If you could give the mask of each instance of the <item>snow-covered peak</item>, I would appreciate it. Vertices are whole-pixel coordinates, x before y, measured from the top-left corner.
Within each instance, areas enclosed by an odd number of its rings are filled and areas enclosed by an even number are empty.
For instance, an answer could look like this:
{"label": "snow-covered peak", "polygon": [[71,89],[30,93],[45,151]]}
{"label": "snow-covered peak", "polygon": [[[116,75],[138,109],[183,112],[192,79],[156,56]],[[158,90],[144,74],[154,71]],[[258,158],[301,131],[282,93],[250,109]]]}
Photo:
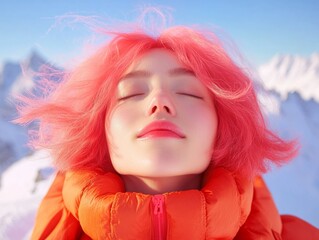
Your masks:
{"label": "snow-covered peak", "polygon": [[319,53],[314,53],[307,58],[301,56],[287,55],[277,55],[272,58],[269,62],[262,65],[258,68],[259,75],[263,85],[265,89],[269,90],[273,90],[279,93],[282,98],[286,99],[289,93],[297,92],[305,100],[313,99],[319,102]]}
{"label": "snow-covered peak", "polygon": [[[4,149],[13,149],[13,154],[7,154],[11,151],[6,151],[6,156],[2,156],[2,158],[8,158],[16,160],[29,152],[28,148],[26,147],[27,129],[20,126],[11,124],[9,121],[13,120],[17,115],[13,97],[16,95],[20,95],[26,92],[31,92],[36,95],[36,91],[32,89],[42,71],[41,67],[45,65],[48,69],[53,71],[58,68],[49,64],[49,63],[37,50],[32,50],[28,56],[23,60],[14,62],[15,61],[3,61],[0,73],[0,139],[3,143],[2,146],[8,146]],[[4,167],[0,167],[0,176]],[[6,162],[12,163],[12,160]],[[5,164],[6,168],[9,164]]]}
{"label": "snow-covered peak", "polygon": [[34,48],[23,62],[22,61],[23,67],[30,69],[34,71],[38,71],[42,65],[48,64],[48,61],[35,49]]}
{"label": "snow-covered peak", "polygon": [[319,64],[319,53],[313,53],[310,57],[311,61],[314,63]]}
{"label": "snow-covered peak", "polygon": [[33,49],[30,53],[25,59],[20,62],[15,62],[9,61],[1,63],[0,74],[0,88],[1,94],[2,99],[7,98],[9,95],[22,93],[24,91],[29,90],[33,87],[34,83],[33,78],[35,73],[41,71],[41,67],[45,65],[49,65],[48,62],[37,50]]}
{"label": "snow-covered peak", "polygon": [[3,71],[0,71],[0,98],[5,99],[11,98],[11,96],[20,95],[26,92],[31,92],[34,86],[36,81],[47,75],[51,77],[51,73],[61,69],[53,65],[42,56],[37,50],[33,49],[27,57],[23,60],[19,62],[3,62]]}
{"label": "snow-covered peak", "polygon": [[0,75],[0,87],[1,91],[8,91],[11,87],[15,80],[21,73],[21,68],[19,63],[11,62],[6,62],[2,64]]}

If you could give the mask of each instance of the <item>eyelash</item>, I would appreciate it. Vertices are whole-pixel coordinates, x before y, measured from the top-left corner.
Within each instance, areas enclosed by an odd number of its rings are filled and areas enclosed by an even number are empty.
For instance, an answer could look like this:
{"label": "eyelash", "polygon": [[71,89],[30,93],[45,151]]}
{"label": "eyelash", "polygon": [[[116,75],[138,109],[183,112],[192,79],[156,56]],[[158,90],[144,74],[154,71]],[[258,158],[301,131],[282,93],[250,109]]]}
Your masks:
{"label": "eyelash", "polygon": [[[134,94],[122,97],[118,99],[118,101],[122,101],[130,98],[143,95],[143,93],[137,93],[139,94]],[[198,99],[203,99],[203,97],[192,94],[186,93],[181,93],[179,92],[176,94],[180,95],[192,97]]]}
{"label": "eyelash", "polygon": [[122,97],[117,100],[120,101],[128,99],[136,96],[140,96],[144,94],[142,93],[137,93],[139,94],[134,94]]}
{"label": "eyelash", "polygon": [[203,97],[192,94],[186,93],[182,93],[178,92],[177,94],[191,97],[198,99],[205,99]]}

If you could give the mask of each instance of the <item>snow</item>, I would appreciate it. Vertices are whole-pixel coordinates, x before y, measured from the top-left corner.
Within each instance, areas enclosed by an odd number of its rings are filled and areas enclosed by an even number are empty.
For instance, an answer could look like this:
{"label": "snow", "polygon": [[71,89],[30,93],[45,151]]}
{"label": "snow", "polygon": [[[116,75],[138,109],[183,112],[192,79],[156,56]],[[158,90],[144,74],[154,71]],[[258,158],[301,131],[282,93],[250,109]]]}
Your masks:
{"label": "snow", "polygon": [[[319,136],[319,104],[318,97],[319,91],[313,79],[304,77],[306,83],[296,82],[290,86],[290,81],[298,81],[290,76],[291,72],[296,75],[303,73],[307,76],[314,75],[314,69],[317,69],[317,76],[315,81],[319,82],[319,54],[313,54],[308,60],[298,57],[285,56],[281,57],[275,57],[271,62],[273,68],[267,70],[273,74],[269,80],[264,74],[263,82],[266,89],[260,93],[259,99],[267,116],[269,124],[274,131],[279,132],[280,136],[289,139],[297,137],[301,145],[300,153],[291,163],[280,168],[275,168],[269,173],[265,177],[279,210],[283,214],[293,214],[319,227],[319,158],[318,160],[319,152],[318,144]],[[281,79],[281,82],[274,82],[274,78]],[[307,93],[312,94],[310,99]],[[306,89],[308,93],[303,91]]]}
{"label": "snow", "polygon": [[8,239],[29,239],[29,235],[34,223],[36,212],[40,202],[53,180],[54,176],[53,168],[50,167],[51,163],[51,159],[46,151],[42,150],[20,160],[5,171],[2,176],[0,195],[0,239],[4,240]]}
{"label": "snow", "polygon": [[303,99],[307,100],[314,99],[319,103],[319,53],[314,53],[308,58],[297,56],[285,55],[283,56],[277,55],[267,63],[260,66],[258,70],[260,77],[264,80],[262,83],[266,89],[270,90],[274,90],[280,94],[282,98],[286,99],[290,92],[297,92],[301,95]]}
{"label": "snow", "polygon": [[13,202],[1,203],[0,214],[0,235],[1,239],[5,240],[18,239],[30,239],[30,235],[32,230],[36,213],[36,210],[40,202],[41,198],[42,197],[38,196],[31,199],[25,199],[18,201]]}

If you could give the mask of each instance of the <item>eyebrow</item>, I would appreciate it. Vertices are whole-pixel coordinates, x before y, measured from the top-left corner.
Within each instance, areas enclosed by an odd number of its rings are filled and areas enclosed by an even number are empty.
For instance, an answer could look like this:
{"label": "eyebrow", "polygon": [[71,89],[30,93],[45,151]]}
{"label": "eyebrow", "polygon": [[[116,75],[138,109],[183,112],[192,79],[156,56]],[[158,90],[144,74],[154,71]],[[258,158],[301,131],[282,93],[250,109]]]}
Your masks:
{"label": "eyebrow", "polygon": [[192,70],[185,68],[175,68],[173,69],[172,69],[169,71],[169,75],[173,76],[184,75],[196,76],[194,72]]}
{"label": "eyebrow", "polygon": [[[121,79],[121,80],[126,79],[138,77],[149,77],[153,74],[151,72],[143,70],[135,70],[137,71],[132,71],[124,75]],[[184,68],[175,68],[168,71],[168,72],[170,76],[176,76],[183,75],[196,76],[194,72],[192,70]]]}

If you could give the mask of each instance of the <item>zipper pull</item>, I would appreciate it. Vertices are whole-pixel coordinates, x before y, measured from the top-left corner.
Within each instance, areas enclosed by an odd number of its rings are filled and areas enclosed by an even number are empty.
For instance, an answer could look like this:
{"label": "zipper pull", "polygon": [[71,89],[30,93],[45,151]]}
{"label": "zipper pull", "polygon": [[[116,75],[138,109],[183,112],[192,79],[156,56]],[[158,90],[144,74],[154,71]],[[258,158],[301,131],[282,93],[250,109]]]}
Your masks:
{"label": "zipper pull", "polygon": [[163,212],[164,198],[164,196],[162,195],[154,195],[152,198],[152,199],[154,206],[154,213],[155,215],[160,214],[164,213]]}
{"label": "zipper pull", "polygon": [[160,195],[153,195],[152,198],[152,213],[153,235],[152,240],[166,240],[167,228],[165,204],[165,200],[164,195],[158,194]]}

